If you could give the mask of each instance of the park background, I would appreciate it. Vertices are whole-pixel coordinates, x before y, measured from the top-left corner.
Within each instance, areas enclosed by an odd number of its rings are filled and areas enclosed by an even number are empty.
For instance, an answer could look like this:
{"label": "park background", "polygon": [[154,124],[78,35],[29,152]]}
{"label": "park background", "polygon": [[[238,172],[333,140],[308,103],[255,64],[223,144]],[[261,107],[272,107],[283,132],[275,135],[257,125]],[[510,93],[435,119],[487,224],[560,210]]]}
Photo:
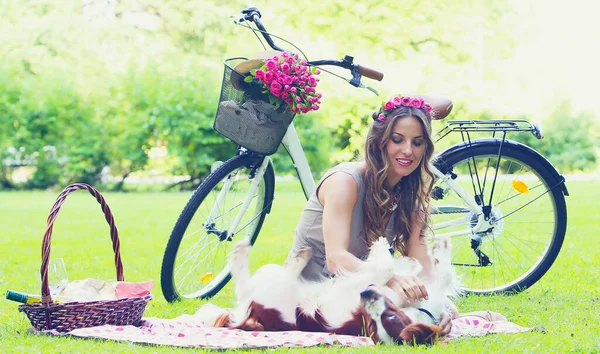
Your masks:
{"label": "park background", "polygon": [[[251,56],[262,49],[252,33],[232,22],[241,9],[253,4],[260,8],[268,30],[296,44],[310,59],[339,58],[351,53],[357,62],[386,73],[383,82],[363,81],[381,91],[378,97],[365,90],[357,90],[337,78],[321,74],[322,109],[295,121],[316,179],[335,162],[358,158],[371,113],[392,93],[433,92],[449,95],[455,103],[451,119],[497,119],[522,118],[541,123],[547,138],[538,141],[529,134],[512,134],[511,138],[528,144],[544,154],[567,177],[569,224],[563,249],[552,269],[531,290],[513,297],[466,298],[458,301],[461,310],[497,309],[521,325],[545,325],[551,334],[530,334],[459,340],[449,346],[419,350],[470,352],[497,350],[536,352],[587,352],[600,350],[598,319],[599,290],[595,227],[598,223],[600,128],[598,93],[600,50],[598,12],[596,1],[466,1],[262,1],[76,0],[0,1],[0,196],[1,248],[7,255],[0,260],[0,288],[38,293],[40,246],[48,211],[60,189],[73,182],[87,182],[102,190],[111,206],[121,232],[125,271],[128,281],[157,280],[168,235],[181,209],[214,160],[226,160],[235,150],[235,145],[212,130],[220,89],[224,57]],[[65,258],[72,280],[90,276],[108,279],[112,277],[110,247],[101,212],[88,195],[73,195],[61,213],[53,243],[53,256]],[[39,337],[24,334],[29,324],[13,303],[0,300],[0,337],[4,351],[157,351],[147,347]],[[278,184],[276,204],[258,240],[252,266],[284,260],[304,198],[296,181]],[[194,311],[198,304],[166,304],[157,285],[148,315],[168,318]],[[293,175],[291,164],[281,150],[274,156],[277,175]],[[232,293],[229,285],[214,301],[225,306],[230,305]],[[436,147],[439,151],[457,140],[451,136]],[[435,122],[434,130],[443,127],[443,122]]]}

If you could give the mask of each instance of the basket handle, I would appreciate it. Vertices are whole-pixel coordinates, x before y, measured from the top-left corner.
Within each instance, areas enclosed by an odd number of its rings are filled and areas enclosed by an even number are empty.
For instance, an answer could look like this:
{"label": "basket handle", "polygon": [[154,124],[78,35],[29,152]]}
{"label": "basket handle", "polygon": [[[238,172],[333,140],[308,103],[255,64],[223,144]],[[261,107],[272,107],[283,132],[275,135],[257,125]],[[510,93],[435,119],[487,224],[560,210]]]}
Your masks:
{"label": "basket handle", "polygon": [[111,238],[115,255],[115,261],[117,280],[124,281],[123,268],[120,253],[120,243],[117,228],[115,225],[113,217],[109,207],[100,193],[96,189],[89,185],[84,183],[76,183],[68,186],[59,194],[52,208],[49,216],[47,220],[47,228],[43,239],[42,252],[42,262],[40,271],[42,280],[41,289],[42,296],[41,303],[48,304],[52,302],[48,280],[48,269],[49,265],[51,240],[53,225],[59,211],[67,196],[71,193],[77,190],[86,189],[90,194],[94,196],[100,205],[107,221],[110,227]]}

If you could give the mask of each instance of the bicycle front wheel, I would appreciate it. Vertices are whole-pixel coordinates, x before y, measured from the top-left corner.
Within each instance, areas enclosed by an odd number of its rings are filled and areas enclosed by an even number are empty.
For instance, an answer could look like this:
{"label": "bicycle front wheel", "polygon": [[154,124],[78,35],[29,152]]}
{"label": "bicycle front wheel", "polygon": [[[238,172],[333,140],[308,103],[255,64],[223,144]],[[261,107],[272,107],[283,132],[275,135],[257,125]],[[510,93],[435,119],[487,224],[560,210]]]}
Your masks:
{"label": "bicycle front wheel", "polygon": [[[476,211],[445,182],[437,180],[432,196],[432,213],[433,229],[445,222],[446,227],[434,231],[436,235],[445,234],[453,236],[453,261],[464,288],[468,293],[483,294],[501,293],[510,294],[519,292],[531,286],[543,276],[555,261],[564,240],[567,218],[566,204],[562,189],[564,180],[547,160],[529,147],[513,142],[488,139],[484,141],[475,141],[471,146],[450,150],[439,157],[434,164],[448,177],[469,196],[470,201],[478,205]],[[478,224],[482,214],[484,226],[472,233],[466,232]]]}
{"label": "bicycle front wheel", "polygon": [[208,299],[218,293],[227,283],[231,277],[227,263],[233,240],[245,239],[254,244],[266,215],[270,210],[274,192],[274,173],[271,163],[267,163],[264,173],[252,192],[251,187],[258,169],[265,157],[243,154],[234,157],[221,165],[205,179],[194,193],[181,213],[171,234],[164,254],[161,272],[161,287],[166,300],[170,302],[192,298]]}

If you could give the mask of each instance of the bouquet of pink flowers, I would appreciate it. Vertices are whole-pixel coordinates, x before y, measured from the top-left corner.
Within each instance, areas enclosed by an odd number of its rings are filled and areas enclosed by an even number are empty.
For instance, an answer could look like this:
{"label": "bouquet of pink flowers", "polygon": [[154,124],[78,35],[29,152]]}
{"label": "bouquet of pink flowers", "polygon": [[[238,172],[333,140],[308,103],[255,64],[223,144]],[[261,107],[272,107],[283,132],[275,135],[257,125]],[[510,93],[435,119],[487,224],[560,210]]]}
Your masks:
{"label": "bouquet of pink flowers", "polygon": [[288,105],[291,112],[296,113],[307,113],[310,111],[315,111],[319,109],[321,94],[316,92],[316,87],[319,80],[316,76],[321,72],[315,67],[309,67],[304,59],[299,59],[298,55],[287,52],[282,52],[281,55],[276,55],[265,60],[264,64],[259,68],[250,70],[250,74],[243,80],[248,83],[260,85],[263,94],[267,95],[270,103],[274,105],[277,109],[284,103]]}

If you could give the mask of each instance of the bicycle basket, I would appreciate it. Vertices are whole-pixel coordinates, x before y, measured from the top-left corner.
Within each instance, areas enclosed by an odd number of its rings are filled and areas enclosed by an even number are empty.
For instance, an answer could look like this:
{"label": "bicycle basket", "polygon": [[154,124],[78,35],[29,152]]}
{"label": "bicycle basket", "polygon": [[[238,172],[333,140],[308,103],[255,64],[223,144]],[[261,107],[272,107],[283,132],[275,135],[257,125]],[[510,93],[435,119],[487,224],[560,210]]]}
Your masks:
{"label": "bicycle basket", "polygon": [[244,75],[232,69],[238,64],[246,60],[245,58],[231,58],[224,61],[224,72],[220,99],[214,124],[214,129],[221,134],[244,148],[267,155],[275,153],[294,117],[294,113],[289,110],[286,104],[277,109],[268,101],[268,97],[261,92],[262,87],[243,82]]}

